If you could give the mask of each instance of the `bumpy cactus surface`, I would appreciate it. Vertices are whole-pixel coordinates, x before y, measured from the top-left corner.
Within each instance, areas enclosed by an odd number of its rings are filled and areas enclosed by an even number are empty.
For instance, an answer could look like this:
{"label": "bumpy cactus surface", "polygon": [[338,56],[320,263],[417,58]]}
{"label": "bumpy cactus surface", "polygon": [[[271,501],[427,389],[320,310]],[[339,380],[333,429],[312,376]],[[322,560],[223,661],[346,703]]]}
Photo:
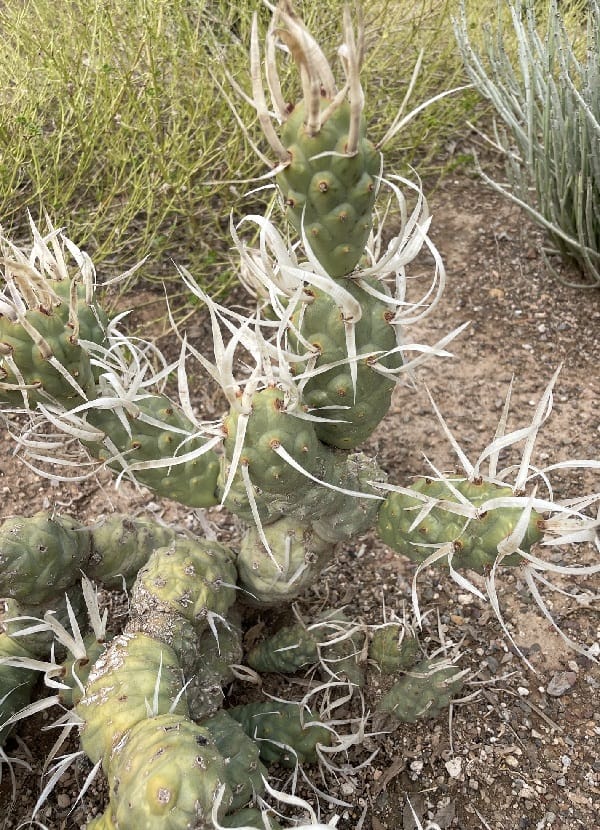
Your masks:
{"label": "bumpy cactus surface", "polygon": [[299,763],[313,763],[317,761],[317,750],[319,745],[330,746],[332,738],[331,732],[321,723],[316,715],[293,703],[278,703],[274,701],[269,701],[243,705],[231,708],[228,714],[242,726],[247,735],[257,741],[261,759],[267,763],[276,763],[293,768]]}
{"label": "bumpy cactus surface", "polygon": [[41,512],[28,519],[14,518],[5,520],[0,527],[0,594],[21,601],[30,602],[33,597],[38,605],[58,598],[77,578],[73,576],[88,560],[90,553],[90,534],[75,520]]}
{"label": "bumpy cactus surface", "polygon": [[418,640],[412,633],[407,631],[406,626],[393,622],[374,629],[368,649],[368,656],[383,674],[389,674],[408,669],[416,662],[419,650]]}
{"label": "bumpy cactus surface", "polygon": [[[209,730],[175,714],[165,714],[143,720],[126,733],[125,741],[111,765],[112,783],[109,801],[117,828],[122,827],[142,827],[148,830],[182,830],[186,828],[209,826],[216,794],[225,780],[225,763]],[[231,804],[232,795],[226,783],[221,813]]]}
{"label": "bumpy cactus surface", "polygon": [[[30,256],[0,238],[6,287],[0,298],[0,402],[7,418],[17,412],[25,423],[17,450],[51,478],[53,459],[83,478],[102,468],[190,509],[224,506],[235,516],[226,545],[217,540],[209,519],[202,517],[205,536],[176,532],[150,519],[109,514],[87,525],[57,511],[7,518],[0,528],[0,740],[24,713],[39,671],[53,694],[40,706],[74,707],[67,726],[78,726],[82,749],[109,780],[109,800],[103,813],[88,823],[88,830],[202,830],[221,827],[280,828],[289,824],[267,798],[305,808],[314,827],[318,816],[295,792],[281,793],[269,782],[270,766],[287,767],[292,788],[309,765],[320,764],[322,776],[343,774],[349,748],[364,739],[367,716],[358,709],[370,671],[388,690],[378,703],[378,714],[403,723],[440,714],[465,683],[465,672],[449,658],[426,658],[412,626],[394,620],[373,626],[351,618],[351,608],[299,611],[302,596],[334,561],[338,549],[376,526],[384,543],[416,564],[415,578],[427,564],[448,563],[450,575],[482,598],[482,592],[457,571],[478,570],[492,597],[497,567],[518,564],[530,575],[545,568],[534,545],[594,541],[599,523],[586,513],[595,497],[582,497],[557,507],[534,486],[552,493],[548,470],[537,476],[531,458],[534,439],[550,408],[553,381],[546,388],[529,428],[506,435],[507,407],[492,443],[474,464],[458,451],[465,473],[417,479],[405,487],[390,481],[376,460],[359,449],[386,417],[398,380],[431,357],[444,356],[455,331],[430,346],[411,343],[407,329],[436,307],[446,276],[428,234],[430,216],[418,186],[409,212],[398,179],[385,179],[381,146],[367,139],[360,74],[365,49],[362,20],[355,31],[349,9],[343,13],[342,85],[317,42],[287,0],[280,0],[266,35],[264,70],[270,101],[266,100],[257,16],[251,33],[252,102],[277,163],[273,173],[285,229],[278,229],[275,208],[232,227],[243,282],[257,302],[248,316],[217,304],[181,269],[186,288],[205,303],[212,324],[214,363],[181,335],[179,358],[171,364],[155,345],[130,337],[102,310],[91,261],[52,226],[44,238],[36,228]],[[192,402],[189,365],[194,359],[220,386],[229,408],[218,421],[203,423]],[[110,640],[94,589],[83,573],[108,589],[128,589],[128,617],[123,629]],[[422,297],[408,301],[407,267],[425,245],[434,254],[435,272]],[[256,619],[297,600],[296,620],[256,642]],[[284,95],[277,60],[285,51],[299,70],[301,95],[290,103]],[[378,223],[375,199],[385,192],[399,203],[400,225],[391,234]],[[512,487],[498,467],[500,451],[523,440],[525,447]],[[301,699],[275,700],[263,673],[291,674],[290,688],[303,690]],[[258,231],[251,244],[243,238],[248,223]],[[341,767],[329,760],[338,751],[346,757]],[[176,376],[180,395],[170,391]]]}
{"label": "bumpy cactus surface", "polygon": [[452,699],[460,690],[463,684],[464,673],[445,658],[422,661],[400,679],[380,701],[378,708],[381,713],[388,713],[401,722],[414,723],[417,719],[425,717],[435,717],[448,707]]}
{"label": "bumpy cactus surface", "polygon": [[372,217],[381,166],[381,155],[365,136],[365,124],[362,118],[357,129],[350,104],[344,103],[336,108],[331,96],[321,98],[319,114],[307,111],[305,102],[300,102],[288,118],[282,131],[281,139],[289,155],[289,162],[277,177],[289,218],[296,231],[306,236],[313,253],[330,276],[340,277],[350,273],[363,255],[365,245],[372,228]]}
{"label": "bumpy cactus surface", "polygon": [[[490,569],[498,557],[499,547],[515,529],[523,509],[506,507],[493,510],[493,500],[512,496],[512,489],[481,480],[451,479],[443,482],[423,478],[413,483],[409,492],[390,493],[379,512],[378,529],[381,538],[391,547],[414,561],[421,562],[431,554],[434,546],[452,545],[452,563],[455,568],[468,568],[480,573]],[[533,543],[538,542],[543,538],[542,517],[533,510],[520,545],[521,550],[529,552]],[[477,510],[473,518],[452,512],[453,505],[458,505],[461,498]],[[516,553],[502,558],[503,565],[515,565],[522,561],[522,555]],[[425,496],[424,501],[418,498],[419,493]]]}

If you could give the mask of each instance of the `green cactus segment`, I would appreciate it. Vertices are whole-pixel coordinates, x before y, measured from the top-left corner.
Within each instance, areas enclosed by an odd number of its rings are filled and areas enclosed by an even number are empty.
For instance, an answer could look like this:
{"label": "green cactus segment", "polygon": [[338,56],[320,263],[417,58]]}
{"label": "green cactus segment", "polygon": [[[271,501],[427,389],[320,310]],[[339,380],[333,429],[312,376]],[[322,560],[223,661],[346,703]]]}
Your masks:
{"label": "green cactus segment", "polygon": [[[226,484],[229,478],[231,466],[225,456],[221,460],[221,468],[217,483],[217,494],[224,507],[230,512],[249,523],[254,523],[254,517],[244,482],[239,469],[235,473],[227,494],[223,501]],[[282,517],[282,513],[272,494],[264,494],[257,486],[251,485],[251,490],[259,515],[262,524],[268,524]]]}
{"label": "green cactus segment", "polygon": [[300,623],[289,626],[284,626],[272,636],[254,646],[246,656],[246,663],[252,668],[259,672],[270,672],[293,673],[307,666],[315,664],[318,660],[319,656],[317,641],[313,633]]}
{"label": "green cactus segment", "polygon": [[227,623],[215,621],[216,638],[212,629],[207,629],[202,633],[194,656],[195,668],[186,688],[186,694],[191,716],[196,720],[200,720],[216,712],[223,704],[225,698],[223,686],[233,681],[234,673],[231,667],[241,663],[243,654],[241,624],[238,614],[228,611]]}
{"label": "green cactus segment", "polygon": [[464,673],[446,659],[423,660],[400,679],[382,699],[377,708],[381,713],[388,713],[401,722],[412,723],[423,717],[430,718],[437,716],[450,705],[453,696],[462,689]]}
{"label": "green cactus segment", "polygon": [[111,782],[109,802],[117,828],[152,830],[188,830],[213,827],[211,817],[214,803],[223,786],[220,815],[227,811],[231,803],[231,792],[226,783],[225,763],[210,732],[186,718],[172,713],[145,719],[132,728],[121,745],[115,751],[110,761]]}
{"label": "green cactus segment", "polygon": [[8,665],[1,662],[5,658],[31,658],[31,654],[22,644],[3,631],[0,635],[0,748],[11,729],[13,725],[4,726],[5,722],[15,713],[19,711],[29,703],[31,698],[33,687],[39,678],[39,673],[34,670]]}
{"label": "green cactus segment", "polygon": [[237,577],[233,552],[219,543],[201,539],[174,538],[169,546],[157,549],[139,573],[132,591],[132,603],[139,617],[151,611],[178,614],[201,630],[207,625],[208,614],[224,616],[237,597],[235,587]]}
{"label": "green cactus segment", "polygon": [[[380,536],[387,545],[416,562],[421,562],[434,552],[434,546],[454,542],[452,565],[455,569],[466,568],[482,573],[492,567],[498,555],[498,545],[513,532],[522,514],[522,508],[498,508],[490,510],[475,518],[469,519],[436,506],[413,527],[414,522],[425,503],[420,499],[400,493],[390,493],[380,509],[377,528]],[[452,479],[450,484],[477,508],[489,499],[514,496],[511,488],[479,480]],[[410,489],[433,498],[456,502],[457,498],[445,482],[425,479],[415,480]],[[533,510],[520,548],[527,553],[533,544],[543,538],[542,517]],[[518,565],[523,559],[516,553],[502,558],[502,565]],[[442,564],[448,560],[440,560]]]}
{"label": "green cactus segment", "polygon": [[[395,379],[384,375],[374,369],[372,363],[376,360],[387,369],[397,369],[403,364],[400,352],[384,357],[380,355],[397,347],[397,335],[390,321],[394,311],[387,303],[370,295],[350,280],[346,280],[343,287],[358,300],[362,309],[361,319],[355,324],[356,355],[378,353],[379,357],[372,358],[366,357],[357,362],[356,388],[354,388],[349,364],[336,367],[310,378],[303,389],[303,402],[320,416],[332,419],[331,423],[316,423],[315,428],[317,436],[326,444],[343,449],[352,449],[366,440],[389,410]],[[300,308],[291,319],[302,335],[321,354],[316,363],[316,368],[347,359],[346,330],[342,310],[331,296],[321,289],[311,288],[313,300]],[[291,334],[290,347],[299,353],[304,353],[305,349]],[[372,279],[369,284],[381,292],[382,284]],[[304,371],[302,366],[294,371]]]}
{"label": "green cactus segment", "polygon": [[[380,504],[380,500],[349,495],[332,488],[307,481],[305,485],[284,494],[267,494],[253,486],[252,491],[262,525],[272,524],[283,517],[292,517],[299,522],[311,523],[314,530],[322,540],[332,543],[349,540],[373,526]],[[319,480],[354,493],[378,494],[370,482],[385,481],[386,477],[375,461],[360,453],[347,454],[322,446],[319,459],[319,467],[315,474]],[[250,524],[254,524],[254,517],[244,485],[238,472],[234,477],[233,484],[224,503],[227,508]],[[219,491],[223,493],[223,488],[228,475],[229,465],[224,462],[219,480]]]}
{"label": "green cactus segment", "polygon": [[243,537],[237,559],[238,583],[244,592],[242,596],[245,602],[261,607],[268,607],[290,601],[298,596],[315,581],[326,563],[333,555],[334,545],[320,539],[308,525],[289,518],[283,518],[263,529],[270,551],[267,552],[257,528],[249,528]]}
{"label": "green cactus segment", "polygon": [[[304,483],[284,493],[267,493],[252,484],[252,493],[262,524],[269,524],[284,516],[292,515],[300,521],[312,520],[335,510],[340,500],[340,495],[334,491],[304,477]],[[255,521],[245,485],[239,470],[234,475],[232,484],[223,504],[228,510],[252,525]],[[312,474],[320,481],[334,482],[336,460],[334,452],[321,444]],[[229,474],[230,466],[226,459],[223,459],[217,490],[222,494]]]}
{"label": "green cactus segment", "polygon": [[116,589],[125,587],[130,588],[138,572],[147,561],[153,551],[170,543],[176,537],[174,531],[154,521],[141,519],[133,519],[125,515],[113,514],[102,519],[91,529],[92,553],[86,569],[88,577],[103,583],[106,588]]}
{"label": "green cactus segment", "polygon": [[[122,456],[126,464],[132,466],[149,462],[173,459],[173,464],[169,466],[151,467],[131,470],[135,480],[165,498],[169,498],[192,507],[209,507],[217,504],[216,485],[220,465],[218,457],[211,449],[193,459],[178,463],[178,457],[200,450],[206,444],[205,439],[197,435],[197,428],[166,395],[151,395],[136,402],[138,413],[135,417],[124,410],[94,408],[89,410],[88,423],[105,433],[105,442],[86,442],[85,444],[92,456],[107,463],[110,468],[120,472],[124,466],[115,457],[115,452],[107,444],[108,440]],[[127,428],[123,425],[122,417],[127,422]]]}
{"label": "green cactus segment", "polygon": [[376,665],[383,674],[390,674],[411,668],[415,663],[419,653],[419,647],[417,638],[407,632],[406,628],[400,623],[390,623],[374,631],[369,645],[368,656]]}
{"label": "green cactus segment", "polygon": [[257,742],[261,759],[268,764],[278,763],[285,767],[293,768],[298,764],[307,764],[316,763],[318,759],[317,749],[318,745],[331,746],[332,734],[319,720],[314,714],[297,704],[267,701],[238,706],[227,710],[228,714],[240,723],[247,735]]}
{"label": "green cactus segment", "polygon": [[158,714],[169,712],[181,715],[188,715],[185,695],[180,695],[183,684],[182,672],[176,655],[169,647],[141,633],[119,635],[113,640],[91,669],[84,695],[74,709],[85,722],[81,732],[81,743],[84,750],[94,763],[101,759],[106,770],[111,752],[128,730],[141,721],[147,718],[149,709]]}
{"label": "green cactus segment", "polygon": [[[312,424],[287,412],[284,392],[276,387],[268,387],[255,393],[252,400],[252,410],[247,421],[244,443],[240,463],[247,465],[252,484],[267,493],[284,494],[306,485],[308,479],[274,451],[281,446],[307,473],[315,475],[319,471],[321,447]],[[228,461],[232,460],[240,413],[233,407],[224,422],[225,438],[224,447]]]}
{"label": "green cactus segment", "polygon": [[[79,340],[90,340],[98,344],[104,343],[108,318],[94,301],[89,306],[85,300],[85,287],[80,284],[77,288],[78,299],[75,311],[79,324],[78,335],[69,322],[69,295],[71,291],[71,280],[53,281],[49,286],[55,295],[55,303],[49,308],[34,308],[25,312],[26,327],[18,320],[11,320],[9,316],[0,316],[0,399],[10,405],[23,406],[23,396],[21,392],[1,388],[3,384],[26,385],[30,406],[51,396],[68,409],[83,402],[77,386],[90,398],[94,398],[96,377],[87,352],[80,344]],[[53,357],[65,368],[65,374],[73,379],[73,384],[48,361]],[[12,358],[23,378],[17,377],[8,362],[1,360],[2,355]],[[40,339],[37,343],[28,331],[30,327],[36,331]]]}
{"label": "green cactus segment", "polygon": [[201,631],[194,624],[177,614],[157,611],[147,611],[140,615],[134,612],[125,629],[126,633],[142,632],[172,648],[179,660],[186,683],[185,694],[191,718],[200,720],[213,714],[223,705],[224,697],[223,686],[234,679],[232,665],[241,663],[243,654],[239,614],[233,609],[229,609],[226,622],[215,618],[212,626]]}
{"label": "green cactus segment", "polygon": [[228,828],[243,828],[248,827],[257,828],[257,830],[283,830],[282,826],[270,816],[263,818],[263,814],[260,810],[253,808],[246,808],[226,816],[221,821],[222,826]]}
{"label": "green cactus segment", "polygon": [[[315,511],[312,527],[320,538],[331,543],[343,542],[353,539],[373,526],[381,506],[381,499],[363,498],[332,491],[338,497],[331,501],[331,509],[324,510],[322,517]],[[371,486],[371,482],[382,482],[386,480],[385,474],[374,460],[361,453],[352,453],[340,456],[335,464],[333,475],[329,481],[339,487],[352,492],[377,495],[376,487]]]}
{"label": "green cactus segment", "polygon": [[359,632],[341,611],[334,611],[321,616],[314,625],[307,627],[300,623],[283,627],[275,634],[255,646],[246,657],[246,664],[260,672],[272,672],[291,673],[320,662],[329,677],[335,676],[340,677],[344,676],[354,685],[362,686],[364,682],[364,674],[360,665],[363,642]]}
{"label": "green cactus segment", "polygon": [[4,521],[0,527],[0,595],[25,603],[34,602],[38,604],[50,603],[61,596],[66,588],[80,579],[80,569],[84,567],[90,555],[90,537],[88,531],[72,518],[42,511],[29,518],[11,518]]}
{"label": "green cactus segment", "polygon": [[81,699],[84,694],[82,688],[87,683],[91,671],[96,661],[102,654],[106,647],[105,642],[98,641],[94,634],[89,634],[83,639],[86,650],[86,656],[82,658],[76,658],[71,655],[63,664],[61,673],[53,678],[68,687],[58,691],[61,702],[66,708],[73,708]]}
{"label": "green cactus segment", "polygon": [[229,809],[237,810],[250,802],[257,795],[261,795],[264,791],[263,777],[267,778],[267,770],[260,761],[258,745],[246,733],[240,724],[223,710],[201,723],[209,732],[215,741],[218,750],[225,760],[225,779],[231,790],[233,798]]}
{"label": "green cactus segment", "polygon": [[[351,115],[350,104],[344,103],[325,121],[317,134],[311,136],[305,128],[306,113],[304,103],[299,103],[285,123],[282,132],[282,142],[291,155],[291,161],[277,176],[290,222],[299,233],[304,231],[311,249],[327,273],[333,277],[340,277],[351,272],[361,258],[372,227],[372,216],[381,164],[381,155],[364,136],[365,127],[363,121],[357,152],[351,156],[347,154],[348,135]],[[323,98],[321,106],[323,110],[332,102]]]}

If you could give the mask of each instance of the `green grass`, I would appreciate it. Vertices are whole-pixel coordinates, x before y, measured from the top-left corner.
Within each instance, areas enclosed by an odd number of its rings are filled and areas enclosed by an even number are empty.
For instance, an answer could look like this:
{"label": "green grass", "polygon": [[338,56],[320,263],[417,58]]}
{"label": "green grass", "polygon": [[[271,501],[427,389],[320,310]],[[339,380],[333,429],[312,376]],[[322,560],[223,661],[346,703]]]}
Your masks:
{"label": "green grass", "polygon": [[[497,122],[494,126],[494,143],[505,159],[507,183],[500,183],[483,174],[488,183],[517,203],[547,231],[551,246],[547,252],[560,254],[570,264],[575,264],[587,280],[570,282],[578,287],[600,286],[600,164],[598,153],[600,138],[600,3],[596,0],[572,0],[560,4],[553,0],[544,8],[533,0],[511,0],[501,6],[507,17],[501,16],[486,30],[482,47],[477,50],[470,41],[470,30],[464,17],[457,22],[456,35],[470,76],[477,89],[491,102]],[[511,51],[506,45],[516,43],[519,47]]]}
{"label": "green grass", "polygon": [[[205,288],[226,290],[235,273],[228,261],[228,219],[230,210],[247,212],[250,203],[243,196],[252,186],[241,181],[265,172],[241,132],[220,87],[229,88],[224,65],[247,90],[247,49],[252,11],[258,8],[263,29],[270,13],[260,2],[212,0],[139,0],[134,3],[99,0],[15,0],[0,4],[0,108],[0,222],[17,237],[25,225],[27,208],[37,219],[44,210],[92,255],[107,275],[122,270],[148,253],[149,259],[141,274],[166,279],[173,277],[172,259],[189,267]],[[364,76],[372,138],[383,135],[405,93],[418,53],[425,49],[424,64],[411,101],[413,107],[434,94],[462,82],[462,68],[451,31],[450,15],[455,5],[447,0],[381,0],[370,5],[367,17],[369,51]],[[388,163],[400,173],[417,163],[421,174],[439,170],[445,145],[472,112],[477,96],[468,92],[447,97],[419,115],[387,149]],[[332,55],[339,41],[340,0],[326,4],[308,0],[297,7]],[[232,94],[244,122],[254,121],[253,111]]]}

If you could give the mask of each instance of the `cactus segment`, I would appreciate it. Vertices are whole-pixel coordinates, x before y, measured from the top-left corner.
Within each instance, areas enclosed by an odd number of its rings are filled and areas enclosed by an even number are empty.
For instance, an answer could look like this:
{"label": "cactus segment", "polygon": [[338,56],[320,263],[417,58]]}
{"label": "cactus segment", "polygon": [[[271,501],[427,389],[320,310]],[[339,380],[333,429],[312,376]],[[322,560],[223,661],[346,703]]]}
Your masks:
{"label": "cactus segment", "polygon": [[[299,521],[314,521],[322,516],[334,514],[343,500],[343,494],[305,478],[303,485],[284,493],[265,493],[252,483],[252,493],[262,524],[270,524],[285,516],[293,516]],[[346,455],[342,455],[321,444],[312,474],[320,481],[337,484],[341,482],[346,461]],[[252,525],[255,520],[242,476],[238,470],[234,476],[232,485],[223,504],[227,509]],[[229,474],[230,464],[223,459],[218,490],[222,493]]]}
{"label": "cactus segment", "polygon": [[[211,449],[186,461],[178,462],[178,457],[200,450],[206,443],[205,439],[197,435],[197,427],[164,395],[150,395],[136,402],[136,415],[122,409],[90,408],[87,421],[106,435],[105,441],[84,442],[92,456],[106,463],[112,469],[121,471],[124,464],[138,482],[151,489],[158,495],[192,507],[209,507],[217,504],[216,485],[220,465],[218,456]],[[116,459],[113,446],[123,458],[123,463]],[[165,467],[165,461],[173,459],[172,465]],[[152,467],[150,462],[160,462],[161,466]],[[147,467],[135,467],[149,463]]]}
{"label": "cactus segment", "polygon": [[232,682],[234,678],[234,673],[231,667],[241,663],[243,654],[241,624],[240,615],[229,610],[227,624],[218,620],[214,622],[214,630],[206,629],[200,636],[198,646],[194,656],[195,668],[189,679],[186,689],[186,694],[191,716],[196,720],[200,720],[216,712],[223,704],[225,697],[223,686]]}
{"label": "cactus segment", "polygon": [[389,674],[408,669],[415,664],[419,651],[418,641],[401,623],[390,623],[374,630],[369,646],[368,656],[383,674]]}
{"label": "cactus segment", "polygon": [[[334,486],[329,487],[307,481],[305,485],[282,495],[266,494],[253,486],[253,495],[262,525],[272,524],[284,517],[292,517],[299,522],[310,523],[320,539],[332,543],[349,540],[372,526],[380,506],[380,501],[369,497],[363,498],[341,492],[332,487],[344,489],[354,493],[377,494],[376,490],[369,482],[385,481],[386,476],[375,461],[360,453],[349,454],[331,450],[323,446],[316,475],[319,480]],[[233,479],[233,485],[224,503],[226,507],[249,523],[254,524],[254,518],[245,488],[240,475],[236,474]],[[226,462],[222,467],[220,482],[221,492],[228,475],[229,466]]]}
{"label": "cactus segment", "polygon": [[[252,484],[269,494],[286,494],[306,485],[307,479],[300,471],[294,468],[275,451],[280,447],[310,474],[314,475],[319,471],[321,446],[311,423],[295,417],[288,411],[285,394],[281,389],[271,386],[256,392],[252,398],[252,410],[248,418],[240,463],[247,466]],[[224,422],[225,439],[224,447],[227,458],[231,462],[236,444],[236,435],[241,414],[233,407]]]}
{"label": "cactus segment", "polygon": [[246,733],[240,724],[225,711],[221,711],[200,724],[212,735],[218,750],[225,762],[225,780],[231,790],[233,798],[229,810],[237,810],[250,802],[257,795],[262,795],[264,788],[263,777],[267,778],[267,770],[260,761],[258,746]]}
{"label": "cactus segment", "polygon": [[85,566],[90,554],[90,537],[88,531],[72,518],[42,511],[29,518],[7,518],[0,526],[0,595],[25,603],[48,604],[60,597],[66,589],[79,579],[81,568]]}
{"label": "cactus segment", "polygon": [[292,673],[317,662],[319,655],[317,641],[313,633],[300,623],[289,626],[284,626],[272,636],[255,645],[246,656],[246,663],[252,668],[259,672],[269,672]]}
{"label": "cactus segment", "polygon": [[[81,284],[73,286],[72,281],[65,279],[45,283],[50,304],[47,308],[39,305],[24,312],[22,320],[18,315],[0,314],[0,401],[19,407],[23,407],[24,395],[17,387],[25,385],[30,408],[50,397],[58,400],[68,409],[95,395],[96,374],[89,357],[79,340],[88,340],[101,345],[105,340],[108,319],[94,300],[89,305],[85,299],[86,288]],[[73,316],[70,308],[70,293],[77,292]],[[64,374],[50,362],[50,357],[64,368]],[[11,362],[16,366],[21,378],[15,374]],[[86,397],[82,397],[78,387]]]}
{"label": "cactus segment", "polygon": [[180,694],[183,686],[182,672],[176,655],[168,646],[140,633],[119,635],[108,646],[91,670],[84,694],[74,709],[85,722],[80,735],[82,747],[94,763],[103,758],[103,766],[107,771],[110,754],[126,732],[142,720],[147,719],[149,706],[157,715],[169,712],[180,715],[188,715],[185,697]]}
{"label": "cactus segment", "polygon": [[174,531],[152,520],[137,519],[119,514],[113,514],[102,518],[96,525],[91,528],[92,554],[86,568],[87,575],[92,579],[102,582],[105,587],[115,589],[126,587],[130,588],[138,572],[147,561],[153,551],[170,543],[176,535]]}
{"label": "cactus segment", "polygon": [[[392,308],[382,300],[372,296],[350,280],[346,280],[343,287],[359,301],[362,311],[361,318],[354,325],[354,335],[357,355],[368,355],[356,362],[356,384],[354,388],[350,364],[338,366],[311,377],[303,388],[303,401],[320,416],[331,418],[331,423],[321,422],[315,424],[316,435],[326,444],[346,450],[356,447],[367,439],[388,411],[395,382],[394,378],[381,374],[374,366],[375,361],[388,369],[397,369],[403,364],[400,351],[387,356],[382,354],[397,347],[397,334],[390,322],[394,314]],[[302,336],[319,354],[315,369],[348,359],[345,323],[342,310],[328,293],[321,289],[311,288],[312,301],[304,304],[293,314],[292,321]],[[302,355],[305,349],[292,332],[289,337],[291,349]],[[385,289],[377,280],[368,280],[369,284],[380,292]],[[297,373],[304,370],[301,366],[292,370]]]}
{"label": "cactus segment", "polygon": [[[372,527],[381,505],[381,500],[366,497],[362,498],[341,493],[336,493],[337,499],[331,502],[333,510],[327,509],[321,517],[316,513],[312,522],[313,529],[322,540],[332,543],[348,541],[354,539],[360,534]],[[355,493],[377,494],[377,489],[371,483],[386,481],[386,476],[376,461],[361,453],[352,453],[339,456],[330,481],[337,486]]]}
{"label": "cactus segment", "polygon": [[138,615],[142,616],[151,611],[179,615],[193,624],[199,631],[207,625],[208,614],[224,616],[236,599],[235,586],[237,576],[232,552],[223,545],[203,539],[189,539],[181,537],[173,539],[169,546],[157,549],[139,573],[132,590],[132,602]]}
{"label": "cactus segment", "polygon": [[211,817],[216,796],[224,785],[220,814],[227,812],[233,796],[226,782],[225,763],[210,732],[183,716],[175,714],[164,714],[154,717],[146,718],[134,726],[114,752],[110,760],[111,782],[109,802],[117,828],[153,830],[189,830],[212,827]]}
{"label": "cactus segment", "polygon": [[320,663],[329,677],[338,677],[345,676],[353,685],[362,686],[364,682],[364,672],[359,664],[363,646],[359,632],[342,611],[332,611],[319,617],[316,622],[308,627],[301,623],[283,627],[272,636],[254,646],[246,657],[246,663],[258,672],[270,672],[293,673],[305,667]]}
{"label": "cactus segment", "polygon": [[257,742],[261,759],[268,764],[278,763],[285,767],[293,768],[298,764],[307,764],[316,763],[318,759],[317,749],[319,745],[330,746],[332,738],[331,732],[319,721],[318,717],[298,704],[267,701],[238,706],[228,709],[227,713],[241,725],[248,736]]}
{"label": "cactus segment", "polygon": [[216,619],[212,621],[212,626],[202,631],[187,619],[172,613],[156,611],[149,611],[139,615],[134,612],[125,629],[126,633],[141,632],[171,647],[179,660],[186,682],[186,697],[191,717],[195,720],[200,720],[211,715],[221,707],[225,697],[222,687],[235,678],[231,666],[242,661],[241,625],[239,615],[229,610],[227,622]]}
{"label": "cactus segment", "polygon": [[291,518],[283,518],[263,528],[264,536],[269,546],[269,552],[265,547],[259,531],[251,526],[244,534],[237,559],[238,581],[244,592],[242,597],[245,602],[260,607],[267,607],[290,601],[300,595],[318,576],[325,564],[333,556],[334,545],[321,540],[312,530],[310,525],[298,522]]}
{"label": "cactus segment", "polygon": [[[220,472],[217,483],[217,495],[227,510],[250,524],[254,522],[254,517],[244,481],[238,469],[234,475],[226,497],[222,500],[230,473],[231,466],[225,456],[221,460]],[[267,494],[252,484],[252,492],[259,516],[262,524],[268,524],[282,517],[282,513],[279,509],[279,503],[286,497],[282,496],[280,500],[276,501],[271,494]]]}
{"label": "cactus segment", "polygon": [[400,722],[413,723],[424,717],[431,718],[437,716],[449,706],[453,696],[461,689],[465,672],[460,670],[447,659],[441,658],[422,661],[400,679],[381,700],[377,708],[381,713],[388,713]]}
{"label": "cactus segment", "polygon": [[132,634],[140,632],[170,647],[176,654],[184,675],[188,676],[196,669],[197,663],[196,654],[199,647],[200,634],[196,626],[187,619],[171,611],[143,609],[139,614],[134,602],[131,615],[125,627],[125,633]]}
{"label": "cactus segment", "polygon": [[37,671],[1,663],[3,658],[28,658],[33,655],[18,641],[4,632],[0,632],[0,746],[1,747],[12,728],[12,724],[4,725],[9,718],[29,703],[33,688],[39,676]]}
{"label": "cactus segment", "polygon": [[[281,140],[291,159],[277,177],[289,220],[299,234],[305,234],[312,251],[326,272],[333,277],[341,277],[351,272],[362,257],[366,243],[372,228],[372,216],[381,164],[381,155],[364,135],[365,127],[364,118],[360,121],[358,150],[350,155],[347,150],[351,118],[351,106],[344,102],[322,123],[318,132],[311,134],[306,126],[307,114],[305,104],[300,102],[283,126]],[[321,102],[321,111],[325,110],[332,102],[324,97]]]}
{"label": "cactus segment", "polygon": [[[431,547],[453,542],[452,566],[456,569],[466,568],[482,573],[492,567],[498,555],[498,545],[513,532],[522,513],[520,507],[504,507],[492,509],[473,518],[466,518],[441,507],[433,507],[415,526],[415,521],[426,502],[403,493],[391,492],[382,505],[378,519],[377,530],[383,541],[392,548],[415,562],[423,562],[435,549]],[[511,488],[480,480],[449,479],[450,484],[476,508],[491,499],[514,496]],[[410,488],[430,498],[458,502],[456,495],[445,482],[423,478],[415,481]],[[541,526],[542,516],[532,510],[528,527],[520,546],[527,553],[533,544],[543,537]],[[518,552],[501,558],[502,565],[517,565],[523,560]]]}

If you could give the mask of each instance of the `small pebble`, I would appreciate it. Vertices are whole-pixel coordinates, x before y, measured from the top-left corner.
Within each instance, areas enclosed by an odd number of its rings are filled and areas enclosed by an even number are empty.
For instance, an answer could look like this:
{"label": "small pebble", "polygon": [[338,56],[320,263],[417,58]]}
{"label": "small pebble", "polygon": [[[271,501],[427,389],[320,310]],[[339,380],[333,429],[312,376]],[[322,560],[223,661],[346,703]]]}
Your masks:
{"label": "small pebble", "polygon": [[451,778],[457,778],[460,776],[462,767],[462,760],[459,758],[452,758],[445,763],[445,767],[448,773]]}
{"label": "small pebble", "polygon": [[546,687],[546,693],[553,697],[558,697],[568,692],[572,688],[576,681],[577,677],[576,673],[572,671],[567,671],[565,672],[558,672],[553,675]]}

